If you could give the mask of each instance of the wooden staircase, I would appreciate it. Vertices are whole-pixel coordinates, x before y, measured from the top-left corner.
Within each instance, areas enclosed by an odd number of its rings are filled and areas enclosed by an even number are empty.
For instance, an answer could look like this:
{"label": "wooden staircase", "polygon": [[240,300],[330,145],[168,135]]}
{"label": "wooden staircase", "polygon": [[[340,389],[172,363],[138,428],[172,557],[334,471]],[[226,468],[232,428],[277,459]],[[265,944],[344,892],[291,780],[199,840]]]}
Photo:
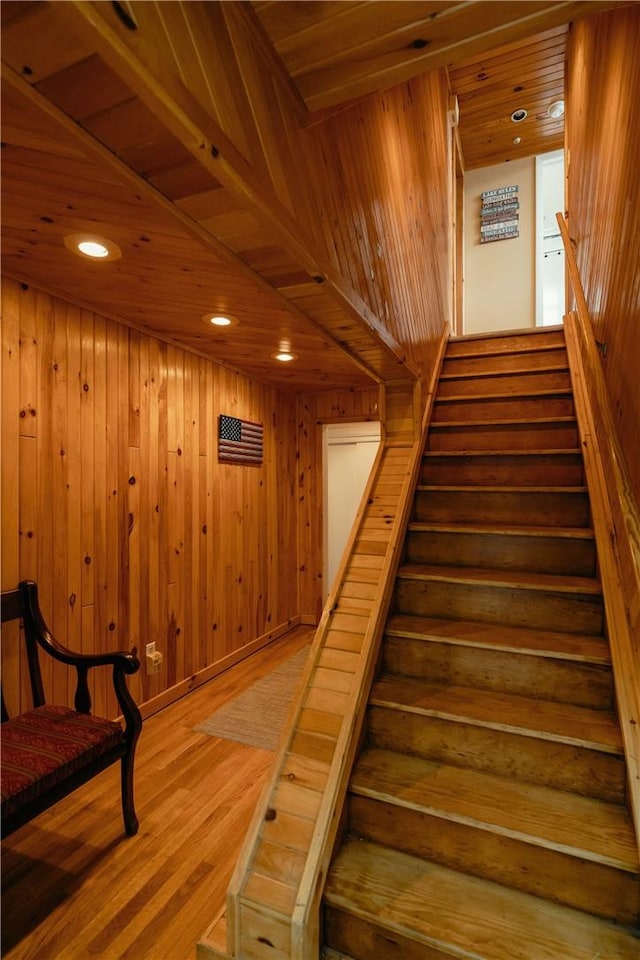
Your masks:
{"label": "wooden staircase", "polygon": [[562,331],[545,332],[449,342],[384,640],[379,672],[369,697],[365,741],[350,781],[345,834],[331,866],[323,902],[323,956],[328,960],[442,960],[451,957],[479,960],[636,960],[640,954],[640,869],[634,830],[625,805],[626,771],[614,700],[602,595]]}

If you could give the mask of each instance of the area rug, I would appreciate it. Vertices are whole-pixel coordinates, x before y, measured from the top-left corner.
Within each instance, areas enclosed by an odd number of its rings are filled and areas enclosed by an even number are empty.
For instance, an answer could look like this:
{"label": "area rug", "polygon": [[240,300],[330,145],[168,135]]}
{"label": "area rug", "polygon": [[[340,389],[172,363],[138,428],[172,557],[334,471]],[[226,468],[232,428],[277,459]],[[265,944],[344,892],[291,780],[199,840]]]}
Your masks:
{"label": "area rug", "polygon": [[306,646],[249,688],[223,706],[202,723],[196,726],[195,730],[214,737],[235,741],[268,750],[275,750],[299,679],[310,648]]}

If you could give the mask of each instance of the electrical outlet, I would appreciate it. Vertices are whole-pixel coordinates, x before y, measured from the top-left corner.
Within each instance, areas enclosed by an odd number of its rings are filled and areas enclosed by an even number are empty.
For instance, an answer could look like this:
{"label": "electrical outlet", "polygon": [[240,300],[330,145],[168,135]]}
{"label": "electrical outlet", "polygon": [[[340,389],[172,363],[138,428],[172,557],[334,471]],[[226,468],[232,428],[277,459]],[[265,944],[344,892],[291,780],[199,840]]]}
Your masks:
{"label": "electrical outlet", "polygon": [[157,651],[155,642],[151,642],[145,645],[145,657],[146,671],[148,675],[155,674],[161,671],[163,660],[163,655]]}

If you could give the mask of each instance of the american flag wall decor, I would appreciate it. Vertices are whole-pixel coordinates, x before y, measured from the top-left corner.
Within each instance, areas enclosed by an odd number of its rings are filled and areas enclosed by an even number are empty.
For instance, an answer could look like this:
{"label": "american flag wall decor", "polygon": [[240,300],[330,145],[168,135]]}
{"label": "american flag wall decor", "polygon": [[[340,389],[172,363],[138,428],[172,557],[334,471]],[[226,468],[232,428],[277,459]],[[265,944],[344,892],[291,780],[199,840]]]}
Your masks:
{"label": "american flag wall decor", "polygon": [[218,461],[227,462],[254,464],[262,463],[263,457],[263,425],[225,415],[219,415],[218,446]]}

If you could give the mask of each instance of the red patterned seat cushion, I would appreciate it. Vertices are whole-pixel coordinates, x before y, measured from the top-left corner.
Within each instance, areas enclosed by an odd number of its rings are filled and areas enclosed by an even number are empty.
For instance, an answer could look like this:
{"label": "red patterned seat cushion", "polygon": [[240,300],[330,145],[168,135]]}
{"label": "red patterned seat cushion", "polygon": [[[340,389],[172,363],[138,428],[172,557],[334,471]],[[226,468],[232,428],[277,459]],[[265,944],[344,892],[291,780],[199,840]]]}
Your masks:
{"label": "red patterned seat cushion", "polygon": [[2,817],[10,815],[83,767],[122,742],[123,731],[120,724],[106,719],[76,712],[65,707],[55,706],[43,706],[3,722],[1,726],[1,779]]}

